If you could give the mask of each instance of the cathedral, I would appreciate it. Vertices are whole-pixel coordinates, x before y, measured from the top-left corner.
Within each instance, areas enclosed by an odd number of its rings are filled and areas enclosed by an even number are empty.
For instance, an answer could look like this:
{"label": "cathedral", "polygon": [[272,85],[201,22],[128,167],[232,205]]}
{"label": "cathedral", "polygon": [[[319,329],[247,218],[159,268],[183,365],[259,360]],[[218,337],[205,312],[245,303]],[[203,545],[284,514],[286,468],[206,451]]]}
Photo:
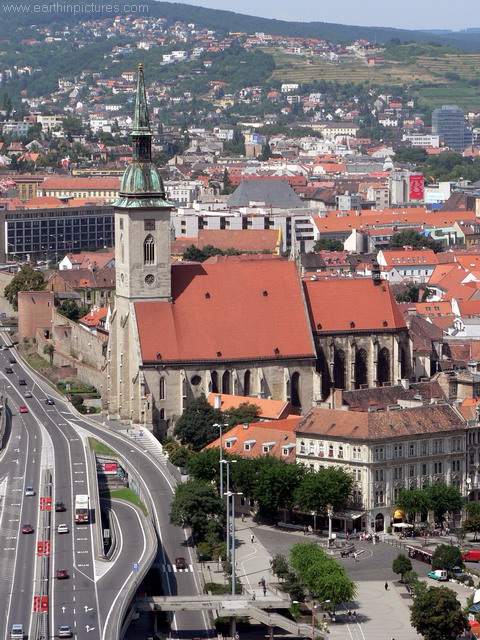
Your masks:
{"label": "cathedral", "polygon": [[328,396],[332,388],[352,389],[398,383],[400,379],[411,375],[411,352],[407,328],[387,283],[381,282],[376,274],[371,278],[325,280],[314,277],[301,281],[295,262],[272,256],[231,256],[209,263],[171,263],[170,242],[172,205],[166,200],[163,181],[152,161],[150,126],[143,68],[139,65],[132,145],[132,161],[125,171],[115,209],[116,296],[107,350],[105,409],[110,417],[149,428],[159,437],[169,433],[188,403],[203,393],[214,392],[289,401],[299,414],[305,413]]}

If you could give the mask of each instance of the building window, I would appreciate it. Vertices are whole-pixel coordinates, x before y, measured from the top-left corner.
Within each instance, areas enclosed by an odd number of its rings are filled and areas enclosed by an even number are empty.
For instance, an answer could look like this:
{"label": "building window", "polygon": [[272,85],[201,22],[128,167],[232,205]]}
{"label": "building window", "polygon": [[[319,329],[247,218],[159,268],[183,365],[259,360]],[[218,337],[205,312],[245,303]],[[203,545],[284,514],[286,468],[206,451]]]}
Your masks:
{"label": "building window", "polygon": [[384,474],[384,470],[382,469],[376,469],[375,472],[375,481],[378,482],[383,482],[385,477]]}
{"label": "building window", "polygon": [[409,468],[409,477],[411,478],[415,477],[415,467],[414,465],[410,465]]}
{"label": "building window", "polygon": [[144,265],[155,265],[155,245],[153,236],[149,234],[146,238],[144,242]]}
{"label": "building window", "polygon": [[383,490],[381,491],[376,491],[375,494],[375,506],[382,506],[384,503],[384,494]]}
{"label": "building window", "polygon": [[428,465],[426,464],[422,464],[421,467],[421,475],[424,476],[428,475]]}
{"label": "building window", "polygon": [[338,458],[343,458],[344,456],[344,450],[343,445],[340,445],[338,448]]}
{"label": "building window", "polygon": [[436,454],[443,453],[443,441],[439,439],[437,439],[433,441],[433,453]]}
{"label": "building window", "polygon": [[409,456],[411,457],[415,456],[416,452],[415,450],[416,448],[414,443],[410,443],[409,446]]}
{"label": "building window", "polygon": [[421,455],[428,455],[428,441],[422,441],[421,446]]}
{"label": "building window", "polygon": [[403,457],[403,445],[394,445],[393,456],[395,458],[399,458]]}
{"label": "building window", "polygon": [[159,381],[159,398],[160,400],[164,400],[165,398],[165,378],[163,377],[161,377]]}
{"label": "building window", "polygon": [[318,449],[318,456],[320,457],[324,457],[324,444],[323,442],[319,442]]}
{"label": "building window", "polygon": [[394,467],[394,480],[398,480],[403,479],[403,467]]}
{"label": "building window", "polygon": [[435,462],[434,465],[434,474],[442,474],[443,472],[443,463],[441,462]]}
{"label": "building window", "polygon": [[374,451],[374,459],[375,461],[379,461],[384,460],[385,452],[383,447],[376,447]]}
{"label": "building window", "polygon": [[305,454],[306,450],[305,449],[305,442],[302,440],[300,443],[300,454]]}
{"label": "building window", "polygon": [[244,396],[249,396],[251,393],[251,374],[250,370],[246,370],[244,374]]}
{"label": "building window", "polygon": [[155,229],[155,219],[145,219],[144,222],[144,230],[147,231],[154,231]]}
{"label": "building window", "polygon": [[333,457],[334,455],[334,449],[333,444],[330,444],[329,446],[329,450],[328,455],[329,457]]}

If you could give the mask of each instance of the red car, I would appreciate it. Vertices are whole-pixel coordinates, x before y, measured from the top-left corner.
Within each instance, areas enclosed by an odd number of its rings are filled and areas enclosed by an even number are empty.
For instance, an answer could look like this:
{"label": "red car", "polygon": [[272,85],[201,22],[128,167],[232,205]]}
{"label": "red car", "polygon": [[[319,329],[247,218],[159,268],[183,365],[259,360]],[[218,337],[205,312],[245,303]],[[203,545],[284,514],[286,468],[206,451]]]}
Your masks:
{"label": "red car", "polygon": [[179,557],[175,559],[175,565],[177,569],[187,569],[188,567],[186,560],[182,557]]}
{"label": "red car", "polygon": [[67,570],[63,569],[58,569],[60,570],[56,570],[56,578],[59,579],[65,579],[69,578],[69,575]]}
{"label": "red car", "polygon": [[28,409],[27,407],[22,405],[19,409],[20,413],[28,413]]}
{"label": "red car", "polygon": [[22,525],[22,534],[29,534],[34,532],[34,529],[31,524],[27,523]]}

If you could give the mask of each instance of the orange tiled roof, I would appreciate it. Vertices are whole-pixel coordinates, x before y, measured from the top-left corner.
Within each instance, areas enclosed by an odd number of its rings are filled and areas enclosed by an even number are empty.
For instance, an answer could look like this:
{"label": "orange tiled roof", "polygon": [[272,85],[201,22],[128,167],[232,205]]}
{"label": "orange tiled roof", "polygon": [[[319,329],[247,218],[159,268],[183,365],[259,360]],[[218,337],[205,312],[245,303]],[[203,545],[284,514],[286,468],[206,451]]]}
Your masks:
{"label": "orange tiled roof", "polygon": [[[295,462],[295,444],[296,438],[294,430],[302,418],[298,416],[289,419],[252,423],[248,424],[247,429],[243,424],[235,426],[223,435],[223,450],[233,455],[234,454],[249,458],[255,458],[262,455],[268,455],[284,459],[289,462]],[[204,448],[220,448],[220,440],[218,439]],[[286,456],[284,452],[285,448],[289,452]]]}
{"label": "orange tiled roof", "polygon": [[120,179],[115,177],[94,178],[92,177],[78,177],[74,178],[70,177],[51,177],[45,179],[40,186],[41,189],[68,189],[72,190],[77,189],[98,189],[118,190],[120,186]]}
{"label": "orange tiled roof", "polygon": [[134,303],[143,362],[187,361],[217,361],[246,359],[267,360],[295,357],[314,357],[315,350],[304,308],[301,286],[293,262],[277,260],[235,260],[223,259],[221,263],[205,264],[172,264],[172,302],[143,301]]}
{"label": "orange tiled roof", "polygon": [[204,230],[199,231],[196,245],[200,248],[211,245],[222,250],[233,248],[239,251],[259,251],[266,250],[275,251],[277,245],[279,233],[278,230],[271,229],[267,230],[259,230],[255,229],[249,230]]}
{"label": "orange tiled roof", "polygon": [[84,317],[80,318],[78,322],[88,326],[95,327],[100,323],[100,321],[106,317],[108,312],[108,307],[102,307],[98,309],[93,309],[87,314]]}
{"label": "orange tiled roof", "polygon": [[406,327],[405,321],[388,284],[384,282],[376,286],[371,278],[339,278],[341,279],[305,280],[304,285],[306,297],[313,332],[328,332],[369,330],[402,328]]}
{"label": "orange tiled roof", "polygon": [[53,196],[35,196],[25,203],[25,208],[30,208],[34,209],[39,208],[48,208],[65,207],[65,203],[58,198]]}
{"label": "orange tiled roof", "polygon": [[258,417],[265,419],[278,420],[286,417],[293,413],[293,409],[289,402],[262,398],[256,398],[224,394],[209,393],[206,400],[213,406],[215,406],[215,397],[220,396],[220,407],[223,412],[236,408],[241,404],[246,403],[259,407]]}

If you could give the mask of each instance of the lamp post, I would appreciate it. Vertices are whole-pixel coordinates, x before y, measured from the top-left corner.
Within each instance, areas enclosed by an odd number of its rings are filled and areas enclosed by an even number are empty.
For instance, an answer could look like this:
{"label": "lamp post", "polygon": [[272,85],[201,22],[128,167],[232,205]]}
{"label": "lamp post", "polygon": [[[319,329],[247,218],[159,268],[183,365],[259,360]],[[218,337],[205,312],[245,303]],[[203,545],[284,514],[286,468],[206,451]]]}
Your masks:
{"label": "lamp post", "polygon": [[220,434],[220,456],[219,460],[220,470],[220,487],[219,494],[222,498],[224,494],[223,489],[223,432],[223,427],[227,427],[229,424],[220,424],[216,423],[212,426],[219,428]]}
{"label": "lamp post", "polygon": [[329,504],[326,505],[328,520],[328,547],[332,546],[331,545],[332,535],[332,523],[333,509],[333,505],[329,503]]}
{"label": "lamp post", "polygon": [[306,606],[311,612],[311,640],[315,640],[315,609],[321,606],[330,602],[330,598],[316,605],[314,601],[310,607],[306,602],[302,602],[293,600],[293,604],[302,604]]}
{"label": "lamp post", "polygon": [[221,465],[225,464],[227,471],[227,477],[226,488],[227,490],[225,494],[227,497],[227,507],[226,511],[227,515],[227,521],[226,525],[227,529],[227,559],[230,558],[230,504],[230,463],[236,463],[238,460],[231,460],[221,459]]}
{"label": "lamp post", "polygon": [[[227,497],[227,510],[228,508],[228,502],[230,497],[232,497],[232,513],[231,517],[232,525],[232,534],[231,557],[231,564],[232,568],[231,573],[232,591],[232,595],[235,595],[236,591],[235,589],[236,585],[235,553],[235,496],[244,494],[241,492],[232,492],[230,491],[225,494]],[[227,534],[227,540],[228,538],[228,532]]]}

